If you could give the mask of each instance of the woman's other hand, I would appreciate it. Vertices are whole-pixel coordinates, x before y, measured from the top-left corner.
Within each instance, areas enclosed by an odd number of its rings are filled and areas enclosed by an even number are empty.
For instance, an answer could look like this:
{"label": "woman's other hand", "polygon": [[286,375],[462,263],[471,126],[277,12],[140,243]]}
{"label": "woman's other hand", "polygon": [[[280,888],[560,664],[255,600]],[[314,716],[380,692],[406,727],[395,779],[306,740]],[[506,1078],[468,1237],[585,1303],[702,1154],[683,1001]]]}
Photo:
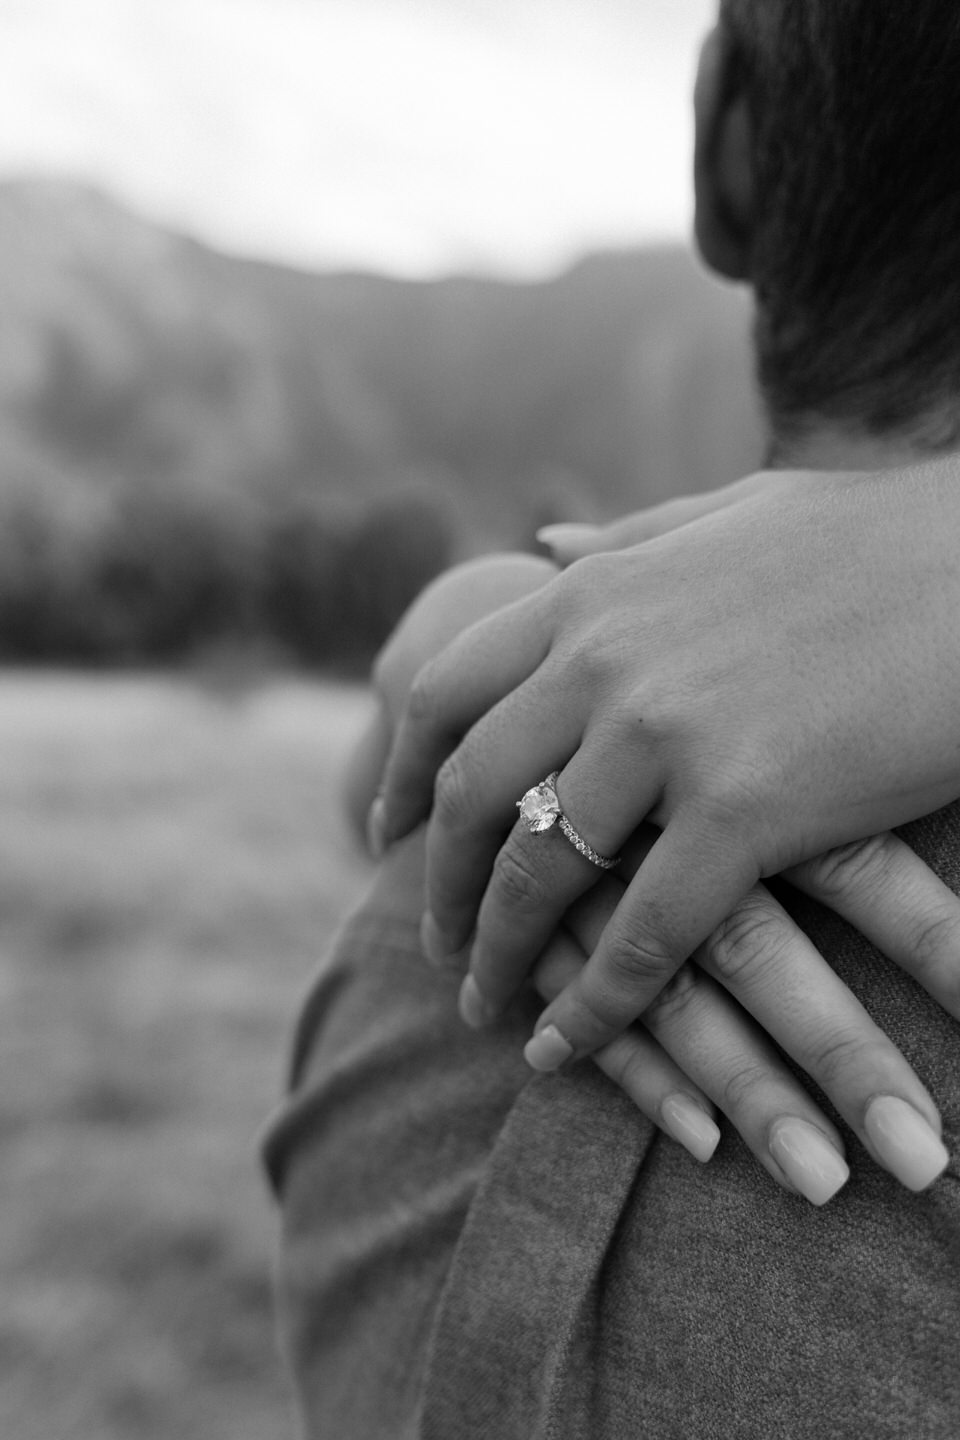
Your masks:
{"label": "woman's other hand", "polygon": [[[770,893],[757,885],[679,971],[638,1021],[591,1057],[655,1123],[702,1161],[709,1159],[720,1137],[713,1115],[722,1111],[772,1178],[819,1206],[831,1198],[849,1176],[840,1134],[783,1060],[789,1055],[832,1101],[874,1160],[912,1191],[927,1187],[948,1164],[936,1105],[912,1069]],[[841,914],[942,1002],[955,1005],[960,937],[960,901],[899,838],[888,834],[819,857],[789,873],[793,885]],[[606,876],[570,910],[533,970],[534,984],[548,1002],[576,979],[654,838],[640,835],[628,844],[621,873]]]}

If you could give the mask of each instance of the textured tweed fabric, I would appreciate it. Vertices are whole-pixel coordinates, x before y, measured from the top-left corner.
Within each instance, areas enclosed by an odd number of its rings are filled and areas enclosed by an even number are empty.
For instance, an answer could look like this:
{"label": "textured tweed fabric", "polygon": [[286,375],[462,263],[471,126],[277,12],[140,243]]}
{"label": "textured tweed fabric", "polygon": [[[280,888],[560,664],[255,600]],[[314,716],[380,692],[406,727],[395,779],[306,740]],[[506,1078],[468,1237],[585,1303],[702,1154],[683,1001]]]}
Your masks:
{"label": "textured tweed fabric", "polygon": [[[960,1434],[960,1173],[955,1165],[926,1193],[913,1197],[875,1165],[847,1134],[852,1177],[844,1191],[820,1211],[776,1187],[729,1128],[713,1161],[703,1168],[652,1127],[588,1062],[560,1076],[533,1077],[520,1056],[539,1004],[528,996],[496,1030],[476,1036],[460,1025],[454,1007],[460,975],[436,970],[421,956],[417,936],[423,886],[420,838],[414,837],[389,855],[364,903],[330,945],[298,1029],[290,1093],[270,1129],[265,1156],[282,1212],[280,1295],[282,1333],[306,1434],[316,1440],[717,1440],[883,1440],[955,1440]],[[803,926],[915,1066],[941,1106],[950,1152],[960,1154],[960,1027],[840,920],[796,896],[790,905]],[[960,893],[960,807],[955,805],[902,833]]]}

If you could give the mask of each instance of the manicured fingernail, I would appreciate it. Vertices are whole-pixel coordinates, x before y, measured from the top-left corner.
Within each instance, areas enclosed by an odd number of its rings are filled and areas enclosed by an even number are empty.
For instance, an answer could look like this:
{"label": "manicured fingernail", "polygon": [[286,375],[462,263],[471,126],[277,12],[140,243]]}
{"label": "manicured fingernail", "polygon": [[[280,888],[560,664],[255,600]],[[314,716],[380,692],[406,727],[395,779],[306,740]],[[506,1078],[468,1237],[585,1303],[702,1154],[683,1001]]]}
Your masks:
{"label": "manicured fingernail", "polygon": [[775,1122],[771,1131],[769,1149],[781,1169],[799,1192],[814,1205],[821,1206],[833,1197],[849,1178],[849,1169],[839,1152],[821,1131],[811,1124],[796,1117],[784,1117]]}
{"label": "manicured fingernail", "polygon": [[881,1160],[900,1182],[913,1192],[923,1190],[943,1172],[949,1161],[948,1152],[929,1124],[913,1106],[898,1097],[880,1096],[872,1100],[866,1111],[864,1123],[867,1134]]}
{"label": "manicured fingernail", "polygon": [[533,1036],[524,1048],[524,1059],[533,1069],[540,1072],[551,1072],[560,1067],[574,1052],[573,1047],[554,1025],[547,1025]]}
{"label": "manicured fingernail", "polygon": [[595,535],[597,527],[593,525],[580,523],[561,523],[541,527],[536,533],[537,542],[552,553],[555,559],[564,559],[572,552],[579,552],[581,547],[590,543]]}
{"label": "manicured fingernail", "polygon": [[476,1030],[484,1028],[493,1022],[497,1017],[497,1012],[493,1005],[483,996],[472,974],[467,973],[460,989],[458,1005],[460,1016],[469,1027]]}
{"label": "manicured fingernail", "polygon": [[377,796],[372,803],[367,817],[366,834],[368,849],[375,860],[381,859],[386,849],[386,829],[385,825],[386,811],[385,802],[383,796]]}
{"label": "manicured fingernail", "polygon": [[714,1121],[691,1096],[678,1092],[667,1097],[661,1104],[661,1117],[665,1130],[697,1159],[703,1164],[711,1158],[719,1142],[720,1130]]}

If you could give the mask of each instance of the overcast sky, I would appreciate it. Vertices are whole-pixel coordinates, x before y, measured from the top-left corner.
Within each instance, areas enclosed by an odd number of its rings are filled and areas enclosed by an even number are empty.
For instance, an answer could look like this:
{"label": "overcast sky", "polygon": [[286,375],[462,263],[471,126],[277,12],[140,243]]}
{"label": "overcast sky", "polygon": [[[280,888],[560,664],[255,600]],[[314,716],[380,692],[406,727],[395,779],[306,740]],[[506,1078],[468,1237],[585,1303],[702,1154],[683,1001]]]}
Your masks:
{"label": "overcast sky", "polygon": [[550,271],[587,247],[686,234],[689,227],[690,101],[696,45],[710,22],[715,0],[0,0],[0,176],[47,171],[95,180],[146,213],[233,250],[277,257],[313,267],[356,266],[409,274],[432,274],[467,268],[528,274]]}

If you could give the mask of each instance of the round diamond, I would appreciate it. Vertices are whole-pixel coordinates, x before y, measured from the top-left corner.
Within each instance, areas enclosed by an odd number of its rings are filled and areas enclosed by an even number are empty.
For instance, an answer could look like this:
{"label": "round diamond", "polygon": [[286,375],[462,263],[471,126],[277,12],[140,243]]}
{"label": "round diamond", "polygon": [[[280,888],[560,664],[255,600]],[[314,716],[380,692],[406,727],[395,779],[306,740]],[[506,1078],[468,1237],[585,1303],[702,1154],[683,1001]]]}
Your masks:
{"label": "round diamond", "polygon": [[541,833],[549,829],[557,820],[560,814],[560,807],[557,795],[552,786],[544,782],[527,791],[518,805],[521,817],[533,833]]}

